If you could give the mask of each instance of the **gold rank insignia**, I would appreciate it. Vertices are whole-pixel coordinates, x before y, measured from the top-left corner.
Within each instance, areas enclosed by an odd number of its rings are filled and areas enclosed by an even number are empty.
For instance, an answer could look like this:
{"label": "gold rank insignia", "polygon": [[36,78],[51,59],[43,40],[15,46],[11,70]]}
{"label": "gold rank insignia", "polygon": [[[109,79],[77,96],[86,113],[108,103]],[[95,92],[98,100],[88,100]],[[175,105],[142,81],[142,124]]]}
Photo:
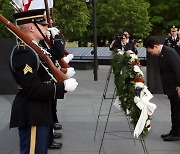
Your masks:
{"label": "gold rank insignia", "polygon": [[29,72],[32,73],[33,73],[32,69],[27,63],[24,69],[23,68],[24,74],[24,75]]}

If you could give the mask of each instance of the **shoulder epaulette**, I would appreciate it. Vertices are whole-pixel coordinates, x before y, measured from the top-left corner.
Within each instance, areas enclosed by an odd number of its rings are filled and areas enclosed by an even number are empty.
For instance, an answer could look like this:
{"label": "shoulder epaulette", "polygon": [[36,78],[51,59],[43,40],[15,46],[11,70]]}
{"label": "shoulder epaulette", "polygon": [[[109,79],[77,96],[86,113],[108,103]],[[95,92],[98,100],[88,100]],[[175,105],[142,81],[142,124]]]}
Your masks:
{"label": "shoulder epaulette", "polygon": [[10,55],[10,66],[14,72],[16,72],[13,66],[13,58],[14,52],[16,48],[21,49],[22,48],[27,50],[31,52],[35,55],[37,62],[37,71],[39,69],[40,61],[40,59],[37,53],[32,49],[28,47],[24,44],[24,45],[19,46],[17,45],[14,47]]}
{"label": "shoulder epaulette", "polygon": [[26,46],[24,42],[20,41],[18,41],[17,45],[18,49],[24,49],[22,50],[26,49]]}

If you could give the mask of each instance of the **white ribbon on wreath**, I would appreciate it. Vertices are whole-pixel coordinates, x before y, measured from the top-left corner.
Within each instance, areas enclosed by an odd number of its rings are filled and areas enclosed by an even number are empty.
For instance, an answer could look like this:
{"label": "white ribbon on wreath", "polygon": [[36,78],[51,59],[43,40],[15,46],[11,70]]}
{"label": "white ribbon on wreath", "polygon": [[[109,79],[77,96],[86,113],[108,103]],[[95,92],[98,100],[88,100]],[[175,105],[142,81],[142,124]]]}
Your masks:
{"label": "white ribbon on wreath", "polygon": [[141,114],[137,123],[135,127],[134,133],[134,137],[137,137],[138,138],[140,134],[141,134],[144,129],[145,125],[146,127],[146,122],[148,118],[148,115],[151,116],[156,108],[156,105],[148,101],[153,97],[153,96],[149,90],[148,90],[146,86],[144,86],[144,87],[140,93],[140,97],[138,100],[136,95],[135,101],[139,101],[137,102],[136,103],[137,107],[141,110]]}

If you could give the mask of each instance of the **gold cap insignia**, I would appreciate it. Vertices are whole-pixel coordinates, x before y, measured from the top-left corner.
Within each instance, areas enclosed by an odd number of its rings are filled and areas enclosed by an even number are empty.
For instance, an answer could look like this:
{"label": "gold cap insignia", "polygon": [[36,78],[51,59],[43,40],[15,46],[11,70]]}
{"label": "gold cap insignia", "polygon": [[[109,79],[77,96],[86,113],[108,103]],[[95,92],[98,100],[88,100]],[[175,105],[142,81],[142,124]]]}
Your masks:
{"label": "gold cap insignia", "polygon": [[171,29],[171,31],[176,32],[178,29],[173,25]]}
{"label": "gold cap insignia", "polygon": [[33,73],[32,69],[27,63],[24,69],[23,68],[24,74],[24,75],[29,72],[32,73]]}

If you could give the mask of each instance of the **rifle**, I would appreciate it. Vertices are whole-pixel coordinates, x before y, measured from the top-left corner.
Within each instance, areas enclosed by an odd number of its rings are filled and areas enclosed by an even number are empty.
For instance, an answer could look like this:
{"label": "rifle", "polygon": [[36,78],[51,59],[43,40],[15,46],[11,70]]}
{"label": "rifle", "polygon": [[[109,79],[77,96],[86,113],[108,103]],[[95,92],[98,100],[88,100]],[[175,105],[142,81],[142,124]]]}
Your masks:
{"label": "rifle", "polygon": [[[52,23],[50,20],[50,16],[48,4],[47,0],[44,0],[45,7],[47,19],[48,25],[49,23],[48,27],[51,28],[52,28]],[[61,67],[64,68],[64,69],[61,70],[64,72],[65,68],[67,68],[71,67],[62,59],[58,60],[58,61]],[[49,42],[46,38],[45,40],[48,44],[49,45],[51,46],[52,44],[52,40],[51,42],[52,38],[51,37],[51,39]],[[64,48],[64,53],[65,55],[69,54]],[[64,36],[63,38],[64,42],[65,42]],[[54,26],[55,24],[56,23],[53,23]],[[53,21],[54,22],[54,18]],[[67,73],[67,70],[66,71]]]}
{"label": "rifle", "polygon": [[[61,67],[61,71],[64,73],[67,73],[67,69],[65,69],[71,67],[62,59],[58,61],[60,62],[59,63],[62,68]],[[12,0],[10,3],[13,7],[16,12],[23,12],[23,10],[19,7],[21,6],[19,6],[15,3],[16,2]],[[47,1],[44,1],[46,10],[47,18],[49,25],[50,28],[50,22],[51,24],[49,14],[47,7],[48,9],[48,5]],[[48,37],[43,36],[46,43],[50,46],[52,46],[52,41],[47,38]],[[52,28],[52,25],[51,26]]]}
{"label": "rifle", "polygon": [[23,9],[16,4],[15,1],[12,0],[10,3],[13,7],[16,12],[23,12]]}
{"label": "rifle", "polygon": [[33,49],[34,49],[37,54],[47,63],[53,74],[58,82],[62,82],[67,79],[69,78],[61,71],[56,67],[47,54],[43,52],[46,52],[46,50],[42,48],[33,40],[26,34],[24,33],[12,23],[3,16],[0,13],[0,22],[2,22],[10,32],[12,32],[15,36],[19,38],[23,41],[29,46]]}
{"label": "rifle", "polygon": [[[50,13],[49,14],[49,9],[47,0],[44,0],[45,7],[47,19],[48,24],[49,22],[49,26],[51,29],[53,25],[55,28],[55,21],[53,13],[53,8],[50,9]],[[66,50],[64,50],[64,54],[67,55],[70,53]],[[50,21],[50,16],[51,16],[53,23]],[[63,38],[64,42],[65,40],[64,36],[62,34],[62,33],[60,34],[64,37]]]}
{"label": "rifle", "polygon": [[[50,11],[50,15],[52,20],[52,24],[50,24],[54,27],[55,27],[55,23],[54,14],[53,8],[51,8]],[[64,42],[66,42],[66,41],[63,34],[60,32],[60,34],[62,37]],[[66,50],[64,50],[64,55],[68,56],[67,55],[70,53]],[[49,22],[48,21],[48,23],[49,23]]]}

